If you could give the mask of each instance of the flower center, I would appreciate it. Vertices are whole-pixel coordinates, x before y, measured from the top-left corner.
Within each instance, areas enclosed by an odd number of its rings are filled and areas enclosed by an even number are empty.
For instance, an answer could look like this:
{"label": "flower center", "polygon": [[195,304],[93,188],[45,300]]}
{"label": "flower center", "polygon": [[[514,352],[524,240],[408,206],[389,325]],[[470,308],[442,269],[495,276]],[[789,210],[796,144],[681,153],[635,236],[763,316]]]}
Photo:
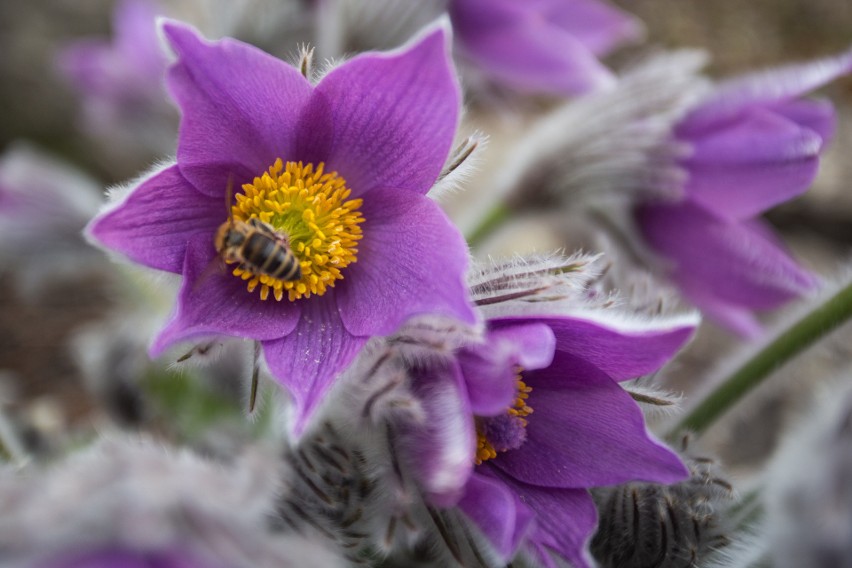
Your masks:
{"label": "flower center", "polygon": [[476,417],[477,446],[475,460],[476,465],[497,457],[498,453],[518,448],[526,441],[527,416],[533,412],[532,408],[527,405],[527,400],[532,389],[523,382],[519,369],[516,381],[517,394],[512,406],[508,408],[505,414],[491,417]]}
{"label": "flower center", "polygon": [[[249,232],[262,234],[258,238],[246,233],[239,261],[226,257],[226,262],[239,264],[232,273],[246,281],[249,293],[260,287],[260,299],[267,300],[271,290],[276,300],[281,301],[286,290],[290,302],[314,294],[320,297],[339,280],[343,278],[342,269],[357,260],[357,243],[362,237],[360,224],[365,220],[359,209],[363,199],[348,199],[351,193],[344,180],[335,172],[324,172],[324,164],[283,163],[280,158],[260,177],[255,177],[252,183],[242,185],[243,192],[236,195],[236,202],[232,207],[233,220],[249,224]],[[264,223],[250,222],[253,218]]]}

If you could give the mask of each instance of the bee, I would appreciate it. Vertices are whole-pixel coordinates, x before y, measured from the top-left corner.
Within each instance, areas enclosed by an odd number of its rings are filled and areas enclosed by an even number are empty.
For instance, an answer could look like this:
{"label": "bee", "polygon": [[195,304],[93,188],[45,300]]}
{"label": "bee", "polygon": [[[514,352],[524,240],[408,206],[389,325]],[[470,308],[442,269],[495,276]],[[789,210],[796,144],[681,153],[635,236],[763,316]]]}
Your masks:
{"label": "bee", "polygon": [[277,231],[270,225],[255,216],[246,221],[234,220],[231,207],[231,197],[233,181],[229,176],[226,194],[226,203],[229,214],[228,219],[218,228],[214,240],[214,248],[225,263],[236,263],[239,268],[255,276],[266,276],[284,281],[298,281],[303,277],[299,260],[291,250],[288,235]]}
{"label": "bee", "polygon": [[217,231],[214,242],[215,249],[226,263],[235,263],[243,270],[255,276],[265,275],[283,281],[299,281],[302,277],[300,262],[290,248],[288,236],[277,231],[268,224],[254,217],[244,221],[230,219],[221,225]]}

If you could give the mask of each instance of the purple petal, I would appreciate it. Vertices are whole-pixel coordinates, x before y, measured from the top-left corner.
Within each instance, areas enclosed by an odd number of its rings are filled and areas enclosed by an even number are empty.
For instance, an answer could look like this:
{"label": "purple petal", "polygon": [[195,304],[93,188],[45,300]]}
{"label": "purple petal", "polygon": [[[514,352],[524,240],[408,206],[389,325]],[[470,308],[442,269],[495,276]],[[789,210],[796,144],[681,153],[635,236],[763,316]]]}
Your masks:
{"label": "purple petal", "polygon": [[575,568],[590,568],[594,565],[587,551],[588,542],[594,533],[597,521],[597,512],[593,501],[587,491],[578,489],[565,489],[543,488],[504,478],[507,484],[523,503],[535,513],[535,523],[526,540],[527,546],[544,566],[556,568],[556,564],[551,557],[553,553],[565,559]]}
{"label": "purple petal", "polygon": [[772,309],[813,289],[816,285],[815,278],[795,263],[784,251],[749,224],[720,219],[692,202],[647,205],[637,209],[637,218],[643,235],[654,250],[673,264],[672,278],[687,291],[704,290],[703,296],[713,296],[721,302],[750,309]]}
{"label": "purple petal", "polygon": [[836,114],[833,104],[826,100],[792,100],[771,107],[772,112],[785,117],[801,127],[816,132],[822,140],[822,150],[834,137],[836,126]]}
{"label": "purple petal", "polygon": [[636,480],[669,483],[683,479],[687,472],[676,455],[651,437],[646,430],[643,414],[631,397],[605,373],[578,355],[557,351],[553,364],[546,369],[523,374],[524,380],[532,389],[527,404],[535,411],[528,417],[527,440],[520,448],[502,453],[488,462],[508,475],[523,482],[546,487],[583,488],[615,484]]}
{"label": "purple petal", "polygon": [[460,497],[464,486],[472,472],[476,447],[475,426],[458,368],[454,364],[436,362],[421,370],[411,382],[426,414],[426,420],[422,425],[414,426],[405,436],[407,449],[406,456],[411,462],[411,468],[431,503],[440,507],[448,507],[454,505]]}
{"label": "purple petal", "polygon": [[721,83],[708,98],[679,125],[679,132],[685,135],[734,118],[746,108],[789,101],[816,89],[849,72],[852,68],[852,50],[838,55],[800,64],[796,64],[747,75]]}
{"label": "purple petal", "polygon": [[731,219],[749,218],[802,193],[809,187],[816,174],[823,140],[815,131],[805,128],[782,116],[766,109],[756,108],[747,111],[736,121],[689,140],[694,153],[681,163],[690,174],[685,189],[691,199],[721,216]]}
{"label": "purple petal", "polygon": [[346,331],[341,321],[333,294],[300,300],[301,316],[294,330],[284,337],[263,342],[265,359],[274,377],[287,388],[293,399],[296,409],[293,431],[296,436],[302,432],[313,412],[319,405],[339,374],[351,363],[368,338],[354,336]]}
{"label": "purple petal", "polygon": [[286,161],[300,158],[297,154],[297,139],[299,118],[311,95],[311,87],[307,80],[293,67],[249,45],[229,39],[211,43],[200,38],[192,28],[168,22],[164,27],[165,34],[178,56],[178,62],[169,69],[167,80],[170,91],[181,108],[182,115],[177,157],[181,172],[200,191],[211,196],[223,196],[229,176],[233,175],[237,184],[250,181],[270,167],[278,157]]}
{"label": "purple petal", "polygon": [[639,39],[644,34],[644,27],[637,18],[605,2],[598,0],[536,0],[528,1],[524,5],[534,5],[545,13],[546,19],[577,38],[585,47],[598,56],[605,55],[623,43]]}
{"label": "purple petal", "polygon": [[178,273],[183,271],[187,242],[198,236],[204,236],[212,246],[215,231],[226,218],[227,213],[224,201],[210,198],[198,192],[181,174],[177,166],[173,165],[145,179],[123,200],[101,213],[92,220],[86,232],[105,247],[120,252],[133,261],[152,268]]}
{"label": "purple petal", "polygon": [[502,327],[489,332],[485,344],[467,347],[458,354],[457,359],[462,370],[472,413],[479,416],[491,416],[505,412],[515,398],[517,392],[516,379],[518,365],[527,370],[544,368],[552,362],[555,345],[554,333],[547,325],[533,323]]}
{"label": "purple petal", "polygon": [[466,322],[475,323],[475,315],[468,302],[463,276],[467,266],[467,249],[465,241],[434,202],[416,193],[397,190],[375,190],[365,197],[362,211],[366,220],[362,225],[364,237],[360,243],[356,262],[345,269],[343,282],[336,291],[342,320],[352,335],[387,335],[396,331],[400,324],[415,315],[428,313],[453,317]]}
{"label": "purple petal", "polygon": [[679,280],[678,285],[685,297],[694,305],[699,308],[704,316],[746,339],[756,339],[762,336],[764,332],[763,327],[749,308],[723,301],[715,295],[713,290],[705,284],[707,283],[690,280]]}
{"label": "purple petal", "polygon": [[468,481],[464,489],[464,494],[458,503],[459,508],[478,528],[491,543],[503,562],[508,562],[513,557],[525,536],[529,533],[533,520],[533,513],[504,483],[488,475],[487,468],[478,468]]}
{"label": "purple petal", "polygon": [[[695,322],[675,320],[658,323],[651,321],[646,323],[599,320],[593,321],[572,317],[543,317],[537,318],[521,317],[497,319],[491,322],[495,329],[503,329],[523,321],[534,321],[548,325],[555,334],[557,352],[571,353],[586,360],[616,381],[630,380],[656,371],[672,358],[690,337],[695,329]],[[603,311],[599,317],[607,314]]]}
{"label": "purple petal", "polygon": [[166,65],[166,59],[161,49],[156,27],[156,19],[159,13],[156,3],[146,0],[121,0],[117,5],[114,13],[113,24],[116,50],[133,73],[143,75],[139,79],[155,81],[159,88]]}
{"label": "purple petal", "polygon": [[151,348],[151,356],[156,356],[175,343],[205,336],[216,335],[251,338],[257,340],[271,340],[290,334],[296,326],[302,306],[288,301],[260,300],[258,292],[249,293],[246,288],[246,282],[230,273],[217,270],[217,256],[213,247],[212,236],[194,237],[188,244],[183,272],[184,278],[171,319],[155,340]]}
{"label": "purple petal", "polygon": [[462,51],[486,73],[518,90],[565,95],[572,95],[612,85],[615,80],[611,73],[597,59],[591,50],[579,38],[524,3],[488,0],[456,0],[451,4],[450,12]]}
{"label": "purple petal", "polygon": [[326,160],[329,168],[337,172],[344,178],[356,197],[378,188],[404,189],[424,194],[432,187],[448,155],[459,121],[460,91],[449,55],[447,32],[440,26],[409,47],[390,53],[371,53],[363,54],[334,69],[316,87],[316,96],[329,114],[333,131],[329,136]]}

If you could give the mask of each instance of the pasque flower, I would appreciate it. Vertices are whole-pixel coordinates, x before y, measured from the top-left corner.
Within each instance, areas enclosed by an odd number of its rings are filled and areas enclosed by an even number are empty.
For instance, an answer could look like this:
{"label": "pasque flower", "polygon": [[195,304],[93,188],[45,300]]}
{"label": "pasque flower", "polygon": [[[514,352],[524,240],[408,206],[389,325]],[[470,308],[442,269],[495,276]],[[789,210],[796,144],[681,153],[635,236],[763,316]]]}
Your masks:
{"label": "pasque flower", "polygon": [[567,96],[615,84],[614,76],[598,59],[627,42],[640,39],[644,28],[639,20],[602,0],[421,0],[414,2],[371,0],[316,0],[318,44],[320,55],[337,56],[367,48],[395,46],[424,24],[445,11],[450,16],[456,36],[455,48],[471,74],[469,79],[480,78],[518,92]]}
{"label": "pasque flower", "polygon": [[[412,382],[428,417],[424,427],[411,431],[408,445],[412,467],[431,502],[442,507],[456,504],[481,530],[504,560],[509,558],[522,546],[548,566],[553,553],[580,567],[588,566],[586,547],[596,524],[596,510],[587,488],[640,480],[667,483],[682,480],[688,473],[676,455],[648,434],[641,409],[618,383],[657,371],[687,340],[697,323],[691,315],[647,320],[619,316],[606,309],[575,301],[570,314],[562,308],[548,315],[548,301],[525,306],[488,312],[485,342],[463,348],[453,360],[434,360],[415,368]],[[509,298],[518,294],[513,284],[500,284],[500,293]],[[534,309],[539,315],[522,313]]]}
{"label": "pasque flower", "polygon": [[[297,430],[332,382],[371,336],[389,334],[415,313],[438,313],[474,322],[462,278],[468,259],[464,241],[436,204],[425,196],[439,174],[449,151],[459,118],[460,92],[448,55],[448,35],[443,26],[432,27],[406,47],[393,53],[365,53],[332,70],[314,87],[297,69],[248,45],[229,39],[209,44],[184,24],[166,23],[163,32],[178,56],[167,77],[168,87],[183,112],[176,161],[144,177],[89,225],[93,239],[145,266],[184,276],[174,315],[150,348],[154,356],[175,343],[212,335],[246,337],[261,341],[270,371],[290,390],[299,410]],[[207,269],[220,256],[213,242],[226,226],[258,231],[257,219],[283,239],[301,270],[288,281],[235,262],[226,273]],[[232,204],[225,203],[233,186]]]}
{"label": "pasque flower", "polygon": [[459,51],[478,69],[494,80],[520,91],[561,95],[572,95],[614,84],[614,75],[596,58],[607,54],[624,42],[637,39],[642,33],[641,23],[635,18],[600,0],[533,0],[521,2],[514,0],[452,0],[448,7],[457,36]]}
{"label": "pasque flower", "polygon": [[826,101],[799,98],[852,69],[852,52],[838,56],[750,75],[720,83],[674,127],[674,143],[686,145],[687,155],[678,162],[687,174],[681,200],[648,202],[636,207],[635,215],[640,231],[684,294],[709,316],[745,336],[759,335],[761,329],[752,311],[775,308],[817,286],[817,279],[793,261],[758,215],[806,191],[817,173],[820,155],[832,137],[836,121],[832,105]]}

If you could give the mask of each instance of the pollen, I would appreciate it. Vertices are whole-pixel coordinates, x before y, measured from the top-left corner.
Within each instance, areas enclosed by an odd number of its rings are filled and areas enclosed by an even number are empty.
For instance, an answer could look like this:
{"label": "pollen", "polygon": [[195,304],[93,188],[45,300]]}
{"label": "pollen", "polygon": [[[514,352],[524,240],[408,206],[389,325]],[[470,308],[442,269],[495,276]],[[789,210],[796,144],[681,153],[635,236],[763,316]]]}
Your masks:
{"label": "pollen", "polygon": [[357,245],[362,236],[361,225],[365,220],[360,211],[363,199],[350,199],[351,192],[344,179],[335,172],[326,172],[324,162],[317,165],[289,162],[285,163],[279,158],[263,175],[242,186],[243,192],[235,195],[236,201],[231,207],[233,219],[245,222],[256,217],[270,226],[281,236],[300,267],[301,279],[285,280],[273,277],[258,268],[242,263],[233,270],[233,274],[247,281],[247,289],[251,293],[258,289],[262,301],[272,297],[279,302],[286,296],[290,302],[315,295],[321,296],[339,280],[343,279],[346,267],[357,260]]}
{"label": "pollen", "polygon": [[520,447],[526,440],[526,427],[528,422],[526,417],[533,413],[533,409],[527,403],[532,388],[526,385],[521,376],[519,368],[516,380],[516,396],[511,406],[506,410],[505,414],[491,417],[477,417],[476,422],[477,444],[475,459],[476,465],[480,465],[485,461],[496,458],[499,452],[503,452]]}

